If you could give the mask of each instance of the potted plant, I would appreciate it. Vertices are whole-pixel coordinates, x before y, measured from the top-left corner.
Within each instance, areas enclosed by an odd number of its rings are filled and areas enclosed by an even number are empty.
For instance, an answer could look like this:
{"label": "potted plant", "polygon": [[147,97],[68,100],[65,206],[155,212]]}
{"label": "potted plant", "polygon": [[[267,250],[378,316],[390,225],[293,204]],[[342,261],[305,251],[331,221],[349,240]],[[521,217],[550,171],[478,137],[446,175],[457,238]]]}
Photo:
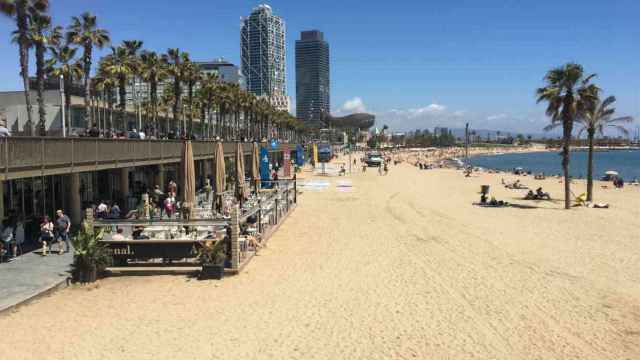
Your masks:
{"label": "potted plant", "polygon": [[198,250],[198,259],[202,265],[202,269],[199,278],[202,279],[222,279],[224,272],[224,264],[226,257],[224,251],[224,245],[223,241],[216,241],[210,240],[204,242]]}
{"label": "potted plant", "polygon": [[99,242],[103,236],[103,230],[96,232],[87,227],[83,227],[76,236],[71,239],[74,250],[73,275],[74,280],[83,283],[91,283],[97,280],[98,273],[102,271],[111,261],[111,256],[106,246]]}

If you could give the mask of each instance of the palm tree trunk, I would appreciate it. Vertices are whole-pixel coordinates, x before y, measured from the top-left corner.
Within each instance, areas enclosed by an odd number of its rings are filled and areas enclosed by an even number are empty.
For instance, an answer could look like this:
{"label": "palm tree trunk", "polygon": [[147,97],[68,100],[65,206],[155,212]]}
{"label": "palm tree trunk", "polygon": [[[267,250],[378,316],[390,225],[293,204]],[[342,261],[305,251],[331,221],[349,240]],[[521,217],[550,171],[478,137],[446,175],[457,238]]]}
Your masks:
{"label": "palm tree trunk", "polygon": [[563,137],[562,160],[562,166],[564,175],[565,209],[570,209],[571,203],[570,176],[569,172],[570,152],[570,145],[572,130],[572,123],[571,119],[564,119],[563,122]]}
{"label": "palm tree trunk", "polygon": [[19,35],[18,42],[19,40],[19,58],[25,98],[25,102],[27,110],[27,122],[25,127],[27,135],[31,135],[32,119],[32,107],[30,99],[30,89],[28,75],[29,77],[28,69],[29,61],[28,56],[29,46],[29,42],[26,34],[28,30],[27,15],[27,1],[22,1],[17,3],[16,12],[17,24]]}
{"label": "palm tree trunk", "polygon": [[119,81],[119,92],[120,102],[119,104],[122,129],[124,131],[128,130],[128,124],[126,124],[126,79],[122,77],[121,77]]}
{"label": "palm tree trunk", "polygon": [[90,76],[91,64],[92,48],[92,44],[89,42],[84,45],[84,95],[85,117],[85,121],[87,130],[93,125],[93,121],[90,110]]}
{"label": "palm tree trunk", "polygon": [[588,158],[587,181],[587,201],[593,201],[593,150],[594,144],[593,146],[595,131],[595,129],[588,129]]}
{"label": "palm tree trunk", "polygon": [[41,136],[46,136],[46,111],[44,101],[44,83],[45,71],[44,54],[45,50],[43,42],[36,42],[36,67],[37,85],[38,107],[39,114],[38,135]]}

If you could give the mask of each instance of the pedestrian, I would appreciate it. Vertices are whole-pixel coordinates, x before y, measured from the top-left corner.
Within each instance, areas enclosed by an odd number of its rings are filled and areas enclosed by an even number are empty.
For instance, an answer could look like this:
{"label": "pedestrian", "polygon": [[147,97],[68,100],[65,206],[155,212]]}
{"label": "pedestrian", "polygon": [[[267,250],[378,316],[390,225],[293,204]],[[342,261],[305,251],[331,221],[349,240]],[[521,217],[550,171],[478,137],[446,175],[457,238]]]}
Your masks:
{"label": "pedestrian", "polygon": [[[69,243],[69,233],[71,222],[68,216],[64,214],[62,210],[60,209],[56,211],[57,218],[56,221],[56,239],[59,243],[59,254],[62,254],[64,252],[69,252],[70,248]],[[64,248],[63,250],[62,241],[64,241]]]}
{"label": "pedestrian", "polygon": [[175,199],[172,192],[166,198],[164,201],[164,208],[168,218],[172,218],[173,214],[175,210],[175,204],[176,206]]}
{"label": "pedestrian", "polygon": [[14,260],[16,256],[17,252],[17,244],[14,234],[15,228],[7,218],[2,223],[2,230],[0,233],[0,257],[4,256],[8,252],[8,248],[12,248],[12,255],[10,261]]}
{"label": "pedestrian", "polygon": [[39,239],[42,245],[42,255],[46,257],[50,246],[53,239],[53,231],[54,227],[52,222],[50,220],[49,216],[45,215],[40,225],[40,237]]}

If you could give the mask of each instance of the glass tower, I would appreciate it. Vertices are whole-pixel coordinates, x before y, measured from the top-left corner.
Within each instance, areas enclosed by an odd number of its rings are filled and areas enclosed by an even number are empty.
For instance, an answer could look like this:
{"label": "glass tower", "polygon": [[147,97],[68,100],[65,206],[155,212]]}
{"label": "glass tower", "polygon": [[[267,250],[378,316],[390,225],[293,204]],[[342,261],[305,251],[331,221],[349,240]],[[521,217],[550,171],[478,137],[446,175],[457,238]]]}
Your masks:
{"label": "glass tower", "polygon": [[324,40],[324,36],[322,32],[315,30],[301,32],[301,39],[296,41],[296,115],[299,120],[307,122],[317,122],[323,119],[330,114],[330,77],[329,44]]}
{"label": "glass tower", "polygon": [[273,14],[271,7],[263,4],[255,7],[249,17],[242,18],[241,29],[241,64],[242,72],[246,79],[247,90],[258,96],[266,97],[276,108],[288,110],[289,106],[286,90],[286,71],[285,24],[282,18]]}

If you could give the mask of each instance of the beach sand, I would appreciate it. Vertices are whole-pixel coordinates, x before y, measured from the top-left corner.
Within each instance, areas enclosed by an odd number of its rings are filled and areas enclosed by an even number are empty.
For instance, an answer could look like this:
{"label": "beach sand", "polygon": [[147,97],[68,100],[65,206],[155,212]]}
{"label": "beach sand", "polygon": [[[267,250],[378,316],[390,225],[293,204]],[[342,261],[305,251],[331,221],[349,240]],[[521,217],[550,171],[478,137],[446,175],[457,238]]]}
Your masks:
{"label": "beach sand", "polygon": [[[352,175],[353,189],[338,192],[335,183],[346,178],[326,178],[334,184],[325,190],[304,191],[294,212],[241,274],[218,281],[197,281],[183,276],[109,277],[92,286],[73,286],[0,317],[0,359],[395,359],[640,359],[640,187],[604,190],[597,187],[596,200],[612,204],[610,209],[576,208],[562,211],[561,186],[557,179],[537,181],[529,177],[520,178],[524,184],[542,186],[557,200],[552,202],[518,201],[525,191],[509,190],[499,185],[501,177],[515,181],[514,175],[478,174],[466,179],[459,171],[442,169],[423,171],[406,164],[391,167],[389,176],[379,176],[374,169]],[[497,199],[529,205],[534,208],[481,208],[473,206],[481,184],[489,184]],[[576,183],[574,193],[585,191],[583,182]]]}

